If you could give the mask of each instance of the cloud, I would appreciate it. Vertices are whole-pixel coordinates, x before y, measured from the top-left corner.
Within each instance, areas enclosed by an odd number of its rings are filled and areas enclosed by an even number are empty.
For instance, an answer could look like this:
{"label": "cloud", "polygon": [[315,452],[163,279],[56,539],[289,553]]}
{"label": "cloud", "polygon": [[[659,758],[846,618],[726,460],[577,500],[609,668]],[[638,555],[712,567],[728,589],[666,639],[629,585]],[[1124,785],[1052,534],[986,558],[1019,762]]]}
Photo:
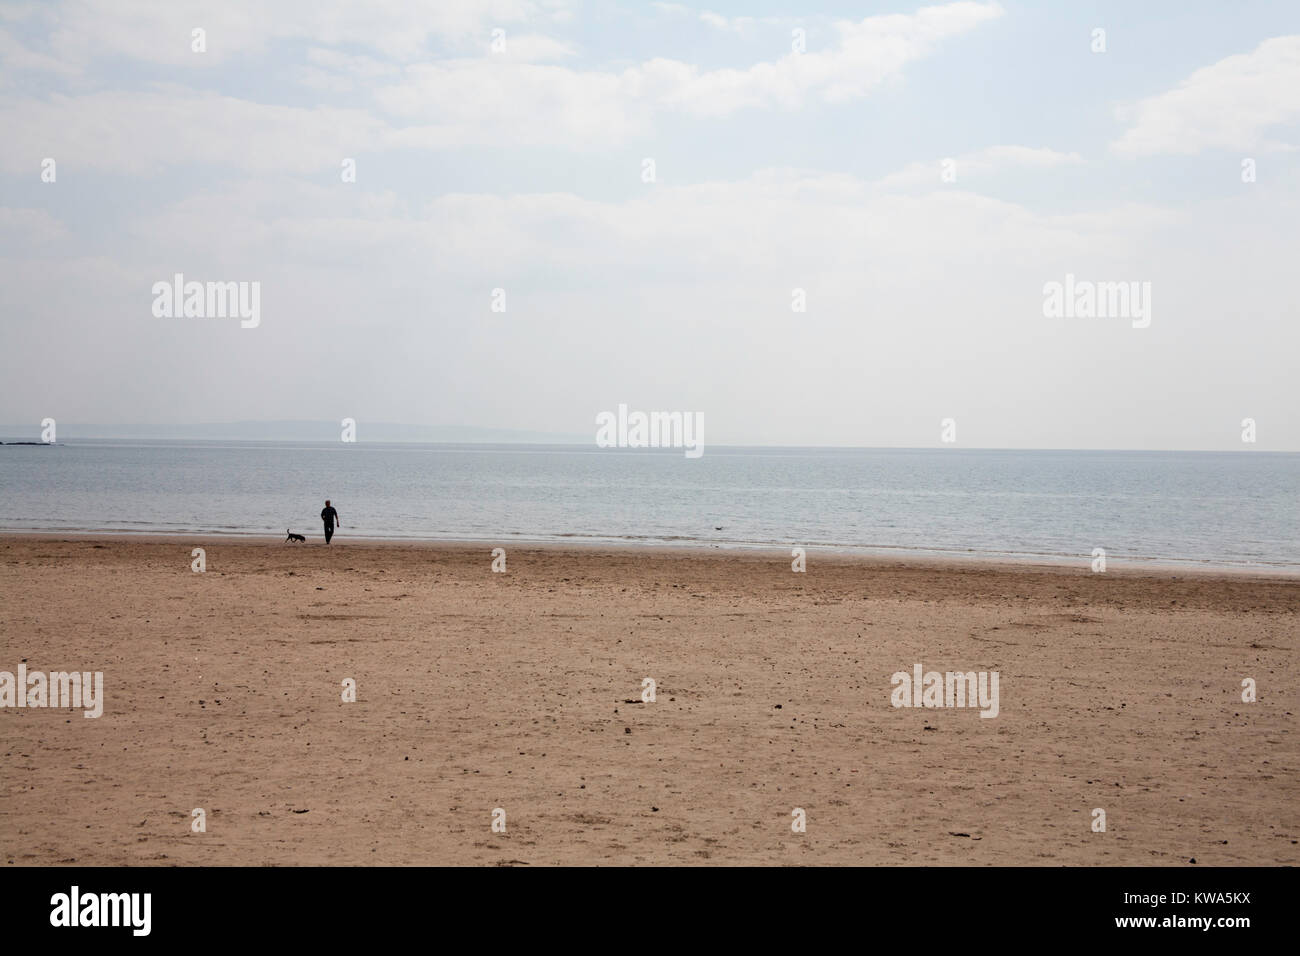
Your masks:
{"label": "cloud", "polygon": [[655,0],[650,6],[668,15],[689,16],[694,12],[687,6],[680,4]]}
{"label": "cloud", "polygon": [[134,222],[125,233],[152,256],[190,260],[227,247],[216,237],[238,235],[247,270],[271,261],[322,270],[321,282],[328,287],[340,262],[379,262],[417,287],[439,274],[448,292],[469,285],[566,283],[583,275],[582,287],[654,287],[674,279],[702,283],[721,296],[736,292],[739,276],[791,274],[826,277],[845,293],[915,276],[939,280],[965,268],[982,268],[991,248],[1012,267],[1097,256],[1141,256],[1149,233],[1171,225],[1171,215],[1147,206],[1116,206],[1081,214],[1043,215],[1017,204],[968,192],[939,192],[914,196],[882,193],[873,182],[849,175],[812,170],[766,169],[741,180],[656,187],[633,199],[606,202],[566,193],[515,194],[451,193],[412,206],[393,194],[377,194],[277,179],[248,180],[178,201]]}
{"label": "cloud", "polygon": [[513,145],[586,145],[622,140],[649,128],[650,113],[640,99],[643,77],[638,73],[619,74],[579,71],[559,66],[486,60],[457,60],[412,66],[405,70],[402,82],[379,88],[374,95],[381,110],[409,126],[396,138],[405,145],[430,148],[507,143]]}
{"label": "cloud", "polygon": [[[621,202],[565,194],[448,194],[418,204],[407,198],[265,176],[215,187],[132,219],[114,234],[110,254],[94,269],[72,251],[81,237],[66,236],[67,257],[20,243],[0,267],[16,279],[5,288],[6,305],[25,321],[0,324],[0,365],[5,364],[7,393],[19,398],[41,380],[35,357],[47,341],[68,341],[68,382],[99,381],[89,374],[108,347],[139,399],[113,393],[111,414],[128,420],[167,394],[172,415],[201,418],[217,389],[231,417],[299,417],[292,409],[344,405],[359,418],[410,421],[414,409],[471,408],[488,423],[589,420],[592,404],[613,393],[709,410],[722,434],[744,422],[761,440],[862,441],[859,416],[891,420],[903,408],[931,418],[930,401],[993,392],[1014,416],[1030,394],[1036,409],[1079,415],[1080,395],[1113,393],[1088,379],[1116,347],[1104,328],[1051,325],[1041,317],[1041,285],[1068,270],[1082,276],[1146,277],[1153,254],[1178,262],[1184,251],[1157,241],[1168,222],[1137,206],[1059,217],[965,191],[888,195],[860,177],[812,170],[769,169],[740,180],[656,187]],[[159,321],[150,315],[151,285],[179,271],[193,278],[262,282],[262,323],[255,335],[218,322]],[[105,400],[88,386],[61,388],[62,406]],[[791,314],[791,289],[807,289],[809,313]],[[507,290],[509,312],[489,312],[491,289]],[[347,356],[344,375],[318,374],[341,355]],[[1125,346],[1139,371],[1145,342]],[[239,387],[221,384],[229,367],[240,368]],[[1160,302],[1175,315],[1176,282]]]}
{"label": "cloud", "polygon": [[407,66],[403,82],[378,89],[375,96],[382,109],[413,124],[431,127],[413,138],[448,143],[513,143],[570,145],[615,140],[649,129],[657,113],[678,112],[701,117],[724,117],[745,109],[794,108],[811,99],[839,102],[868,95],[873,89],[899,76],[907,65],[933,52],[942,40],[967,32],[1003,13],[997,4],[957,3],[921,9],[914,14],[869,17],[861,21],[835,24],[836,43],[828,49],[789,55],[742,69],[705,70],[673,59],[655,58],[617,73],[485,60],[454,60]]}
{"label": "cloud", "polygon": [[[34,72],[53,74],[68,77],[76,76],[80,71],[74,66],[55,57],[28,49],[4,29],[0,29],[0,63],[4,63],[5,73]],[[1,84],[7,76],[0,79]]]}
{"label": "cloud", "polygon": [[720,30],[739,33],[753,26],[756,21],[751,17],[739,17],[729,18],[706,10],[699,13],[699,19],[708,25]]}
{"label": "cloud", "polygon": [[1300,120],[1300,36],[1285,36],[1266,40],[1250,53],[1231,56],[1194,72],[1176,88],[1118,109],[1118,118],[1130,126],[1111,146],[1112,152],[1131,157],[1164,154],[1191,154],[1214,148],[1247,150],[1271,147],[1263,138],[1268,129]]}
{"label": "cloud", "polygon": [[688,17],[725,32],[742,33],[757,24],[776,25],[796,23],[801,21],[791,17],[763,17],[759,18],[747,16],[729,17],[707,10],[697,12],[691,8],[681,4],[666,2],[654,2],[650,5],[668,16]]}
{"label": "cloud", "polygon": [[13,244],[19,245],[51,243],[67,236],[67,230],[62,223],[45,210],[0,207],[0,248]]}
{"label": "cloud", "polygon": [[943,181],[941,176],[949,159],[958,184],[965,182],[968,178],[981,176],[1011,168],[1034,169],[1047,169],[1084,163],[1083,157],[1076,153],[1064,153],[1047,148],[1038,148],[1015,145],[997,145],[946,159],[914,163],[877,181],[878,186],[888,189],[915,187],[938,187]]}
{"label": "cloud", "polygon": [[811,97],[834,103],[864,96],[882,84],[901,75],[905,66],[933,52],[941,41],[967,32],[1003,14],[998,4],[960,3],[922,8],[914,14],[873,16],[858,22],[840,21],[833,24],[837,43],[829,49],[787,54],[776,61],[760,63],[745,69],[699,70],[669,61],[652,61],[645,69],[658,66],[665,82],[657,92],[660,103],[702,116],[722,116],[748,107],[796,107]]}
{"label": "cloud", "polygon": [[[234,57],[265,52],[273,41],[288,39],[307,40],[319,45],[356,45],[405,63],[428,54],[430,41],[461,43],[484,34],[489,28],[533,21],[564,21],[570,12],[570,0],[442,0],[418,4],[405,0],[367,0],[366,4],[343,0],[280,0],[271,8],[262,0],[222,0],[221,4],[194,0],[66,0],[41,8],[40,15],[50,23],[47,55],[79,72],[97,61],[123,57],[140,62],[201,69],[218,65]],[[207,51],[199,55],[191,50],[191,32],[198,27],[206,31]]]}
{"label": "cloud", "polygon": [[0,152],[0,170],[35,173],[39,157],[54,157],[62,178],[91,168],[120,173],[149,174],[174,164],[202,163],[230,169],[309,172],[330,166],[338,167],[342,158],[366,149],[380,148],[392,131],[365,111],[319,107],[308,109],[255,103],[227,96],[167,88],[148,92],[100,92],[77,96],[55,94],[46,99],[12,99],[0,102],[0,128],[7,129],[8,148]]}
{"label": "cloud", "polygon": [[307,63],[296,67],[293,74],[297,82],[302,86],[322,92],[337,93],[349,93],[380,80],[396,78],[400,73],[399,67],[393,63],[381,61],[367,56],[352,55],[314,46],[307,54]]}
{"label": "cloud", "polygon": [[519,62],[536,62],[556,60],[574,56],[576,52],[572,46],[549,36],[535,34],[521,35],[507,34],[504,49],[498,52],[492,51],[491,56]]}
{"label": "cloud", "polygon": [[[574,68],[544,61],[567,57],[574,51],[565,43],[540,34],[507,35],[506,53],[409,64],[314,45],[287,74],[303,87],[330,95],[372,91],[377,110],[271,105],[168,84],[137,92],[115,91],[8,98],[0,102],[0,122],[14,146],[0,157],[0,169],[26,169],[24,155],[52,156],[78,167],[147,174],[172,165],[200,162],[240,169],[314,171],[361,152],[397,148],[436,150],[469,145],[604,146],[648,133],[661,113],[721,118],[744,109],[792,108],[814,98],[833,102],[866,95],[950,38],[1002,14],[998,5],[962,2],[835,25],[835,43],[828,47],[740,69],[708,69],[661,57],[616,72]],[[521,0],[436,5],[438,17],[425,12],[400,43],[380,31],[346,34],[352,13],[333,15],[337,3],[291,4],[271,29],[252,29],[250,8],[238,2],[218,6],[220,19],[196,18],[186,3],[160,8],[124,0],[120,18],[101,32],[94,27],[103,11],[96,0],[84,0],[85,22],[60,15],[50,43],[52,59],[22,51],[32,68],[74,63],[111,51],[166,63],[214,63],[202,57],[258,49],[274,35],[313,35],[323,44],[347,38],[391,53],[408,53],[433,30],[455,31],[497,10],[503,17],[536,14],[538,8]],[[189,52],[189,30],[196,21],[208,24],[208,55]],[[295,10],[305,19],[290,23]]]}

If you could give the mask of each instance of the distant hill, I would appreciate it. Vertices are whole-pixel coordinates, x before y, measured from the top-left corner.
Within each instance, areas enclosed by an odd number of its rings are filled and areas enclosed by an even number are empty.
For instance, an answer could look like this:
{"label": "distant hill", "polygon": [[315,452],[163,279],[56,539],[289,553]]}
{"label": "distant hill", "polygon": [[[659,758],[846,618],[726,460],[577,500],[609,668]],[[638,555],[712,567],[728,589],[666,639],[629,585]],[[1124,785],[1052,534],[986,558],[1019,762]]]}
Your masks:
{"label": "distant hill", "polygon": [[[57,437],[59,443],[81,439],[152,439],[276,441],[339,441],[342,429],[338,421],[242,421],[225,423],[159,424],[99,424],[57,423]],[[584,434],[572,434],[463,426],[442,426],[373,422],[357,422],[356,438],[358,442],[518,443],[587,444],[594,440],[594,431]],[[41,427],[37,422],[29,425],[0,425],[0,442],[40,441]]]}

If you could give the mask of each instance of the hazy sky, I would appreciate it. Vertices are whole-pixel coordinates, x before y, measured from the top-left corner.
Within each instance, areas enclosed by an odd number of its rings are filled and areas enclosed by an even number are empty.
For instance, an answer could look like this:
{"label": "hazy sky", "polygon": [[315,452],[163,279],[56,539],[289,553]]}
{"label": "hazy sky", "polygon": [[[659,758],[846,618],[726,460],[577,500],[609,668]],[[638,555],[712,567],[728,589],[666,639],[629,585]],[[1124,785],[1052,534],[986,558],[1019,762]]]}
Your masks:
{"label": "hazy sky", "polygon": [[[708,443],[939,445],[942,418],[955,418],[959,447],[1300,449],[1300,3],[879,3],[619,4],[578,0],[331,0],[187,2],[83,1],[0,3],[0,422],[217,422],[250,419],[343,419],[419,423],[595,434],[595,415],[618,407],[702,413]],[[153,286],[179,272],[192,281],[260,282],[260,319],[155,317]],[[1150,283],[1149,318],[1044,315],[1045,284],[1081,281]],[[1258,444],[1242,445],[1242,419],[1256,420]]]}

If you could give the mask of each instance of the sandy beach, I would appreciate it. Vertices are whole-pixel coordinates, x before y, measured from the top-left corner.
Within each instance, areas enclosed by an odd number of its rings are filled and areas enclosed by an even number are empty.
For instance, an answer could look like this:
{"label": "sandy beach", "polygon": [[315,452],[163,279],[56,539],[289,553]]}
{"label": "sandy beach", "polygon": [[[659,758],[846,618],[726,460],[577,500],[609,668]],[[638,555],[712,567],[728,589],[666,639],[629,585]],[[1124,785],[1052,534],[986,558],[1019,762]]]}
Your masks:
{"label": "sandy beach", "polygon": [[[317,536],[305,546],[259,539],[0,536],[0,671],[102,671],[103,716],[90,720],[72,708],[0,708],[0,848],[4,865],[457,864],[727,864],[1272,865],[1300,863],[1300,749],[1296,735],[1300,578],[1197,572],[1074,568],[809,556],[806,573],[792,573],[789,554],[506,546],[506,573],[493,573],[491,546],[359,543],[340,536],[328,550]],[[969,708],[892,707],[891,674],[924,670],[999,672],[997,717]],[[1256,681],[1258,700],[1242,702],[1244,678]],[[642,703],[643,678],[655,680],[655,701]],[[192,832],[193,809],[204,809],[206,832]],[[505,810],[505,832],[493,832],[493,809]],[[1093,832],[1094,809],[1105,810],[1106,832]],[[344,680],[356,681],[356,702],[342,700]],[[795,808],[805,811],[806,832],[792,831]],[[204,572],[191,570],[196,547],[206,551]]]}

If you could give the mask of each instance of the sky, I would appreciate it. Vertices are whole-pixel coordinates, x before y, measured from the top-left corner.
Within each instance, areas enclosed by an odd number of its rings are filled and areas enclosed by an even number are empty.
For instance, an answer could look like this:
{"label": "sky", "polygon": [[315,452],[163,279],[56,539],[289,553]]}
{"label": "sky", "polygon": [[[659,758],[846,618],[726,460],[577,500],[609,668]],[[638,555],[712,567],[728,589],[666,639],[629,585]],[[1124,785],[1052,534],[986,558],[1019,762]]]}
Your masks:
{"label": "sky", "polygon": [[[0,2],[0,423],[185,423],[296,420],[382,422],[595,435],[597,415],[619,408],[701,415],[709,444],[939,446],[947,418],[957,447],[1300,451],[1300,4],[1267,2],[885,3],[618,3],[578,0],[312,0],[143,3],[135,0]],[[257,318],[187,315],[156,291],[180,273],[186,282],[257,284]],[[1052,312],[1049,289],[1069,283],[1074,310]]]}

